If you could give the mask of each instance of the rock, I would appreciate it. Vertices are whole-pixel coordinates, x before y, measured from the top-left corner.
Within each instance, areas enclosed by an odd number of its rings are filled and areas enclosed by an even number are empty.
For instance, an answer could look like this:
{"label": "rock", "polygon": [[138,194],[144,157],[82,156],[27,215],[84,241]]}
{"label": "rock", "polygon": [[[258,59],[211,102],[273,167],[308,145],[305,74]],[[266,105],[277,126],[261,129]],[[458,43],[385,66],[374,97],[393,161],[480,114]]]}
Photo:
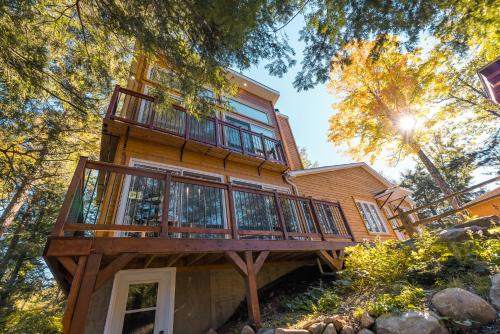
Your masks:
{"label": "rock", "polygon": [[259,334],[274,334],[275,332],[274,328],[262,328],[256,333]]}
{"label": "rock", "polygon": [[477,226],[488,229],[500,225],[500,217],[498,216],[493,215],[491,216],[486,216],[473,219],[465,223],[457,225],[455,226],[458,228],[468,227],[473,226]]}
{"label": "rock", "polygon": [[500,273],[496,273],[492,278],[492,284],[489,295],[491,303],[496,309],[500,311]]}
{"label": "rock", "polygon": [[211,328],[204,333],[206,334],[217,334],[217,332],[213,329]]}
{"label": "rock", "polygon": [[400,315],[386,314],[379,317],[376,321],[376,330],[377,334],[398,334],[402,333],[409,334],[448,334],[448,330],[438,319],[433,313],[413,312],[407,312]]}
{"label": "rock", "polygon": [[307,329],[312,325],[315,323],[322,322],[323,322],[323,318],[317,318],[313,319],[307,320],[303,323],[302,323],[300,327],[303,329]]}
{"label": "rock", "polygon": [[337,331],[341,331],[342,328],[347,325],[347,322],[343,316],[337,315],[333,315],[335,316],[327,317],[323,320],[326,324],[333,323]]}
{"label": "rock", "polygon": [[375,323],[375,319],[367,312],[365,311],[359,318],[361,328],[369,328]]}
{"label": "rock", "polygon": [[486,324],[495,320],[496,316],[496,312],[492,306],[479,296],[463,289],[459,288],[447,288],[437,293],[432,297],[431,302],[441,315],[448,317],[456,321],[462,322],[468,320],[472,322],[471,326],[474,327]]}
{"label": "rock", "polygon": [[255,334],[255,332],[252,327],[248,326],[250,325],[245,325],[242,330],[241,333],[242,334]]}
{"label": "rock", "polygon": [[327,325],[322,334],[337,334],[337,332],[335,327],[333,323],[331,323]]}
{"label": "rock", "polygon": [[313,324],[308,328],[308,329],[311,334],[322,334],[323,330],[325,329],[326,325],[324,322],[318,322]]}
{"label": "rock", "polygon": [[351,326],[347,325],[348,326],[344,326],[340,332],[340,334],[355,334],[355,332],[353,328]]}
{"label": "rock", "polygon": [[303,329],[289,329],[277,328],[274,333],[275,334],[309,334],[311,333],[307,330]]}
{"label": "rock", "polygon": [[275,329],[275,334],[310,334],[310,332],[308,330],[304,329],[288,329],[279,328]]}
{"label": "rock", "polygon": [[364,328],[365,329],[361,329],[357,334],[375,334],[374,332],[368,329]]}
{"label": "rock", "polygon": [[448,241],[461,241],[467,239],[468,237],[467,231],[463,228],[449,228],[451,229],[446,229],[442,231],[439,233],[439,237],[443,240]]}

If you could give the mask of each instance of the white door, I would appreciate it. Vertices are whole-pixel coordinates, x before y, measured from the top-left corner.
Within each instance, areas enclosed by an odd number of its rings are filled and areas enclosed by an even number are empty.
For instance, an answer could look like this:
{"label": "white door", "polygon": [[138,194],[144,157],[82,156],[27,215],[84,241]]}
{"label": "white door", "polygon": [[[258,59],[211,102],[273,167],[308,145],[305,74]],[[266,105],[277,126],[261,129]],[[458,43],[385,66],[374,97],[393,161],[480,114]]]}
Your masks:
{"label": "white door", "polygon": [[175,288],[175,268],[157,268],[153,269],[122,270],[115,275],[108,313],[104,332],[107,334],[171,334],[173,331],[173,319]]}

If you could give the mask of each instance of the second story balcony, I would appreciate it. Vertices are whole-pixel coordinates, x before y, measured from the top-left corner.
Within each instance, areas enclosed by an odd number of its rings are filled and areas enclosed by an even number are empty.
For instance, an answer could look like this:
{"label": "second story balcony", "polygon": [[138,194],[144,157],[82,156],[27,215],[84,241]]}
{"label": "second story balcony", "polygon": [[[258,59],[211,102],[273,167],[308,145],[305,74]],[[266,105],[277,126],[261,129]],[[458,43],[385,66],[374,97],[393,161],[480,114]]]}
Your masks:
{"label": "second story balcony", "polygon": [[158,109],[154,97],[136,92],[117,86],[111,100],[105,119],[107,126],[113,128],[118,128],[120,123],[131,125],[152,132],[160,137],[160,141],[167,142],[171,145],[176,145],[185,149],[187,144],[189,149],[198,150],[225,159],[231,157],[261,167],[265,164],[267,168],[271,168],[282,171],[286,169],[288,164],[281,141],[243,127],[239,124],[235,124],[222,120],[217,117],[204,117],[196,118],[185,111],[182,107],[173,105],[169,108]]}
{"label": "second story balcony", "polygon": [[169,172],[163,172],[85,160],[81,158],[54,229],[53,235],[61,237],[105,237],[133,239],[206,239],[250,241],[255,240],[302,242],[303,241],[351,241],[351,234],[339,203],[323,201],[279,192],[268,191],[192,177],[182,176]]}

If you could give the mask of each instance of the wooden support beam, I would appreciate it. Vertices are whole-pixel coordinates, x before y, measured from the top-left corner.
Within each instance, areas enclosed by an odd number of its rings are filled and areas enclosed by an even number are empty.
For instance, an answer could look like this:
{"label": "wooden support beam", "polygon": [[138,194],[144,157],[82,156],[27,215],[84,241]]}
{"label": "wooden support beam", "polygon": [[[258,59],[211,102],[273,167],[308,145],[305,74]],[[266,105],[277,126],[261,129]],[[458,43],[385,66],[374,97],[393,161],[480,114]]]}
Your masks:
{"label": "wooden support beam", "polygon": [[80,288],[86,264],[87,258],[86,256],[81,256],[79,258],[77,267],[74,274],[73,273],[73,278],[69,294],[67,300],[65,309],[62,321],[63,327],[63,333],[69,333],[70,325],[73,315],[76,302]]}
{"label": "wooden support beam", "polygon": [[237,253],[233,251],[229,251],[224,253],[224,254],[229,261],[235,268],[238,272],[241,275],[245,278],[247,275],[247,270],[246,265],[245,263]]}
{"label": "wooden support beam", "polygon": [[86,320],[91,299],[98,273],[102,256],[102,253],[91,253],[88,257],[83,276],[82,281],[76,302],[72,319],[70,325],[69,334],[80,334],[84,333]]}
{"label": "wooden support beam", "polygon": [[77,267],[77,265],[71,257],[58,257],[57,259],[70,274],[71,274],[74,278]]}
{"label": "wooden support beam", "polygon": [[98,273],[95,285],[94,290],[98,290],[101,287],[120,270],[124,268],[136,255],[136,253],[123,253],[115,259],[103,269]]}
{"label": "wooden support beam", "polygon": [[261,323],[260,310],[258,296],[258,290],[256,277],[257,273],[256,273],[254,264],[253,259],[253,255],[251,251],[245,251],[245,258],[247,273],[245,281],[247,296],[247,303],[249,315],[250,322],[257,328],[261,328]]}
{"label": "wooden support beam", "polygon": [[186,266],[192,265],[194,264],[207,255],[206,253],[202,253],[200,254],[196,254],[191,257],[187,259]]}
{"label": "wooden support beam", "polygon": [[152,262],[157,256],[158,255],[152,255],[148,257],[145,262],[144,267],[144,268],[148,268],[149,266]]}
{"label": "wooden support beam", "polygon": [[338,259],[336,259],[326,251],[325,250],[321,250],[317,252],[317,255],[334,271],[339,270],[342,268],[342,260]]}
{"label": "wooden support beam", "polygon": [[224,257],[224,254],[222,253],[218,253],[220,254],[212,254],[209,258],[205,260],[205,264],[208,265],[216,262],[223,257]]}
{"label": "wooden support beam", "polygon": [[255,271],[255,272],[257,275],[260,271],[266,259],[270,253],[270,251],[262,251],[260,253],[255,261],[254,267]]}
{"label": "wooden support beam", "polygon": [[184,254],[176,254],[167,260],[166,267],[170,267],[174,265],[178,260],[184,256]]}

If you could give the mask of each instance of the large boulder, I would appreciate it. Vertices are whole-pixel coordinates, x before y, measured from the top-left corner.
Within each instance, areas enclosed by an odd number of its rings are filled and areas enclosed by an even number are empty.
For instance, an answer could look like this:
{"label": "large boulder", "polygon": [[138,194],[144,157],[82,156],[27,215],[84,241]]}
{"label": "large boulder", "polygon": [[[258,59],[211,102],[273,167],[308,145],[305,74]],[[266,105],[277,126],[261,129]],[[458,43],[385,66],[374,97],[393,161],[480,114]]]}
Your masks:
{"label": "large boulder", "polygon": [[492,304],[496,309],[500,311],[500,273],[496,273],[492,278],[492,284],[489,295]]}
{"label": "large boulder", "polygon": [[255,334],[255,332],[252,327],[248,326],[250,325],[245,325],[242,330],[241,333],[242,334]]}
{"label": "large boulder", "polygon": [[387,314],[377,317],[376,324],[376,334],[398,334],[402,333],[409,334],[448,334],[448,330],[439,320],[436,316],[431,313],[417,312],[407,312],[399,315]]}
{"label": "large boulder", "polygon": [[360,327],[363,328],[369,328],[375,323],[375,319],[367,312],[366,311],[359,317]]}
{"label": "large boulder", "polygon": [[357,334],[375,334],[374,332],[368,329],[364,328],[365,329],[361,329]]}
{"label": "large boulder", "polygon": [[351,326],[347,325],[348,326],[344,326],[340,332],[340,334],[355,334],[355,332],[353,328]]}
{"label": "large boulder", "polygon": [[337,334],[337,332],[335,327],[333,323],[331,323],[327,325],[322,334]]}
{"label": "large boulder", "polygon": [[307,330],[303,329],[288,329],[278,328],[275,330],[275,334],[309,334],[311,333]]}
{"label": "large boulder", "polygon": [[312,334],[322,334],[324,329],[325,329],[326,325],[324,322],[317,322],[308,327],[309,332]]}
{"label": "large boulder", "polygon": [[460,288],[447,288],[437,293],[432,297],[431,302],[440,314],[458,322],[466,322],[468,326],[477,327],[486,324],[495,320],[496,316],[496,312],[492,306],[482,298],[475,294]]}
{"label": "large boulder", "polygon": [[332,322],[335,327],[336,331],[341,331],[343,327],[347,326],[348,323],[344,316],[338,315],[332,315],[334,316],[324,318],[324,320],[323,321],[328,324]]}

